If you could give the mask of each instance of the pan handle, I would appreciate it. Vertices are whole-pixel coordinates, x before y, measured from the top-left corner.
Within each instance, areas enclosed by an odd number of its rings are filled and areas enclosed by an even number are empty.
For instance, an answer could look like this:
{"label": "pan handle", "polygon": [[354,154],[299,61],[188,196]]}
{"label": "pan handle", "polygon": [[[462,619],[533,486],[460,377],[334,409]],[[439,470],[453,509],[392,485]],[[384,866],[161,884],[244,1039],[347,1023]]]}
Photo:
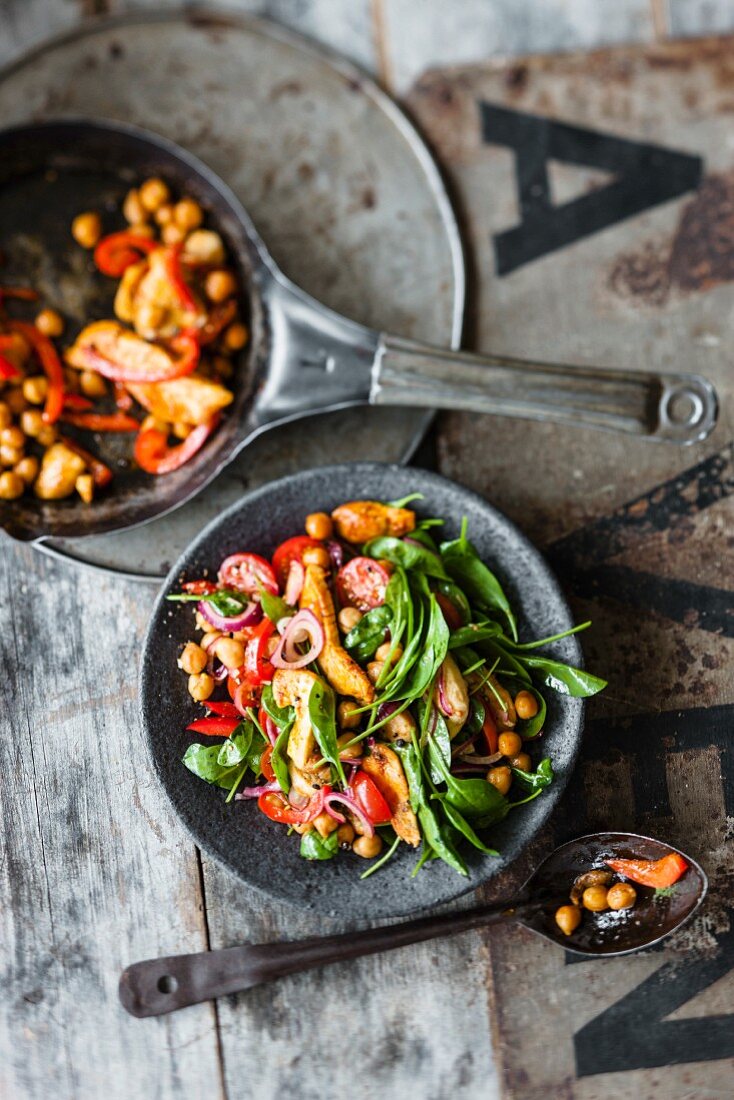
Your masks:
{"label": "pan handle", "polygon": [[372,376],[370,404],[456,409],[610,430],[640,436],[656,442],[665,441],[685,445],[706,439],[716,424],[718,409],[717,393],[709,381],[700,375],[572,366],[518,360],[498,355],[476,355],[435,348],[415,341],[382,334],[380,338]]}

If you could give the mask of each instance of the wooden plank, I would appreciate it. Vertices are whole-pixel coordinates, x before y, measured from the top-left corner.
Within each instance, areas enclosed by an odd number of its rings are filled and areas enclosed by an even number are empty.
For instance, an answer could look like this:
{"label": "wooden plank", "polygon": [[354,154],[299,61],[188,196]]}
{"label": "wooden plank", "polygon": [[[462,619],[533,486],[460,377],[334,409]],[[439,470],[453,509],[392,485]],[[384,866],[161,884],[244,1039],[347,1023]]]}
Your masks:
{"label": "wooden plank", "polygon": [[57,0],[53,4],[46,0],[10,0],[3,4],[0,13],[0,64],[6,63],[19,53],[52,34],[69,28],[76,24],[85,13],[85,0]]}
{"label": "wooden plank", "polygon": [[655,37],[650,0],[546,0],[542,3],[532,0],[464,0],[459,4],[448,4],[443,0],[376,0],[379,25],[383,28],[385,39],[384,51],[387,76],[392,87],[402,95],[420,74],[434,67],[469,63],[497,56],[586,48],[621,42],[647,41]]}
{"label": "wooden plank", "polygon": [[4,672],[0,686],[0,808],[4,825],[0,862],[0,942],[2,946],[0,1014],[0,1097],[36,1098],[50,1088],[60,1098],[105,1096],[113,1100],[152,1096],[170,1099],[219,1095],[220,1072],[213,1006],[204,1005],[174,1017],[143,1022],[128,1017],[118,1004],[116,988],[121,969],[135,959],[206,947],[206,934],[195,849],[179,827],[151,770],[137,718],[137,658],[151,598],[145,589],[86,571],[69,569],[35,552],[4,543],[0,561],[0,661]]}

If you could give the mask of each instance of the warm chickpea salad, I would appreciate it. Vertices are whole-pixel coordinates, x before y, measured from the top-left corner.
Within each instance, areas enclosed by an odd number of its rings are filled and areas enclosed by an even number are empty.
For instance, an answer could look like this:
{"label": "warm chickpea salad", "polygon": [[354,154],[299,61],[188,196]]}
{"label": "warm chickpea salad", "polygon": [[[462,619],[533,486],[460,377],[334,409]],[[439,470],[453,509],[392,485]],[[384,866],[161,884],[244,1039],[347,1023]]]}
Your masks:
{"label": "warm chickpea salad", "polygon": [[[204,210],[190,196],[175,197],[164,180],[152,177],[127,193],[118,216],[128,226],[103,235],[103,224],[111,215],[94,211],[80,212],[70,227],[73,246],[90,251],[97,270],[117,283],[112,318],[87,323],[70,346],[63,347],[66,321],[55,309],[38,309],[39,295],[33,287],[0,287],[0,499],[14,500],[30,489],[42,500],[64,499],[76,493],[87,504],[113,480],[113,471],[87,448],[88,437],[106,433],[126,433],[135,438],[131,451],[137,466],[148,474],[163,475],[184,466],[217,428],[222,412],[232,401],[233,356],[244,348],[250,336],[239,314],[242,293],[219,232],[205,226]],[[35,314],[24,318],[14,315],[19,310]]]}
{"label": "warm chickpea salad", "polygon": [[465,522],[459,537],[439,544],[432,535],[444,522],[437,518],[420,519],[408,505],[422,495],[415,494],[397,502],[357,500],[306,517],[304,530],[279,545],[270,560],[245,550],[225,557],[216,579],[194,578],[168,599],[193,603],[197,636],[183,647],[177,665],[188,677],[188,693],[209,712],[191,722],[187,730],[207,738],[189,745],[182,762],[196,776],[227,791],[226,801],[253,801],[265,816],[300,836],[300,854],[308,860],[330,860],[344,850],[374,861],[362,878],[387,863],[401,844],[419,850],[414,874],[428,861],[441,859],[463,876],[469,873],[461,850],[468,845],[492,855],[485,832],[517,807],[539,796],[553,780],[552,761],[537,751],[546,719],[545,687],[578,697],[594,695],[606,682],[538,652],[546,645],[590,624],[539,641],[519,642],[515,616],[499,581],[468,539]]}
{"label": "warm chickpea salad", "polygon": [[688,863],[678,852],[671,852],[657,860],[623,858],[607,860],[603,867],[594,868],[576,877],[570,891],[570,902],[556,909],[555,920],[558,927],[566,936],[572,936],[581,926],[585,914],[621,913],[634,909],[638,901],[637,886],[656,896],[667,896],[688,869]]}

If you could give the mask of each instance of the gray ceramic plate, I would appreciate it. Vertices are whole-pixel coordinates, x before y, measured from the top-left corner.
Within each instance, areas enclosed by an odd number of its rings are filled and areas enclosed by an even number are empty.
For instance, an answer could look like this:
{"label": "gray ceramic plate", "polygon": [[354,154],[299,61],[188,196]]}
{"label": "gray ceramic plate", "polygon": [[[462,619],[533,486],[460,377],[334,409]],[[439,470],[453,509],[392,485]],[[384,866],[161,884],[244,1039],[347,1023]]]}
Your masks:
{"label": "gray ceramic plate", "polygon": [[[181,580],[215,574],[223,557],[238,550],[251,550],[268,556],[283,539],[302,531],[305,515],[356,498],[391,500],[419,490],[426,496],[418,511],[446,518],[446,538],[457,534],[463,515],[468,516],[470,536],[484,559],[494,566],[519,614],[521,635],[540,637],[571,627],[571,615],[557,582],[540,555],[512,523],[477,495],[437,475],[419,469],[379,464],[349,464],[309,470],[274,482],[251,493],[207,526],[172,568],[154,608],[141,662],[141,711],[154,766],[179,816],[198,844],[252,887],[300,906],[353,918],[387,918],[446,902],[480,885],[514,860],[542,826],[566,786],[580,742],[583,702],[548,692],[548,718],[541,751],[552,758],[557,780],[541,797],[514,813],[490,834],[492,842],[502,853],[499,859],[469,849],[464,852],[472,876],[466,880],[438,860],[423,868],[415,878],[409,877],[417,856],[404,845],[386,867],[362,883],[358,877],[367,864],[349,853],[327,863],[310,863],[300,858],[298,841],[269,821],[250,802],[224,804],[225,793],[195,778],[180,762],[186,748],[195,737],[185,731],[189,721],[203,713],[187,694],[186,677],[175,668],[180,647],[192,636],[193,610],[166,602],[165,595],[180,586]],[[554,655],[577,666],[581,661],[580,645],[574,636],[554,645]]]}

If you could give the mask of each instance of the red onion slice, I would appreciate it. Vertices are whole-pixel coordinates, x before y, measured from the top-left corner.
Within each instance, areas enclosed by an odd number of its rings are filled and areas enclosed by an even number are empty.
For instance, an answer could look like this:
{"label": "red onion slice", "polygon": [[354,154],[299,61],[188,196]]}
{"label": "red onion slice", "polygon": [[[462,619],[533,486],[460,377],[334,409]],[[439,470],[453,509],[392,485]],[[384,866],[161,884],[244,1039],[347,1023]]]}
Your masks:
{"label": "red onion slice", "polygon": [[200,601],[197,606],[199,613],[215,628],[224,632],[235,632],[249,626],[255,625],[262,619],[263,613],[261,605],[255,601],[250,602],[240,615],[229,617],[218,614],[208,601]]}
{"label": "red onion slice", "polygon": [[445,684],[444,669],[442,665],[438,675],[437,684],[439,708],[445,717],[452,717],[454,713],[453,708],[448,700],[446,693]]}
{"label": "red onion slice", "polygon": [[305,577],[305,572],[303,564],[299,560],[295,559],[290,564],[284,595],[285,602],[293,607],[297,605],[297,602],[301,594]]}
{"label": "red onion slice", "polygon": [[397,702],[385,702],[379,706],[376,717],[378,721],[382,721],[392,715],[398,709],[400,704]]}
{"label": "red onion slice", "polygon": [[355,799],[349,795],[339,792],[332,792],[325,796],[324,801],[324,808],[337,820],[344,821],[343,817],[332,811],[331,806],[333,802],[340,802],[348,808],[360,822],[364,830],[365,835],[370,837],[374,835],[375,830],[373,824],[363,809]]}
{"label": "red onion slice", "polygon": [[263,729],[270,743],[274,746],[279,735],[279,730],[272,718],[266,714],[264,720]]}
{"label": "red onion slice", "polygon": [[[325,642],[324,630],[320,622],[310,610],[305,609],[300,611],[290,620],[275,650],[270,659],[273,666],[278,669],[301,669],[317,659],[323,649]],[[298,642],[310,640],[310,647],[307,653],[301,655],[295,647]]]}
{"label": "red onion slice", "polygon": [[273,781],[266,784],[249,787],[244,788],[234,796],[235,801],[239,800],[254,799],[265,793],[278,792],[280,788],[277,782]]}
{"label": "red onion slice", "polygon": [[331,539],[326,542],[327,549],[331,559],[332,564],[337,571],[343,566],[345,557],[344,547],[337,540]]}

